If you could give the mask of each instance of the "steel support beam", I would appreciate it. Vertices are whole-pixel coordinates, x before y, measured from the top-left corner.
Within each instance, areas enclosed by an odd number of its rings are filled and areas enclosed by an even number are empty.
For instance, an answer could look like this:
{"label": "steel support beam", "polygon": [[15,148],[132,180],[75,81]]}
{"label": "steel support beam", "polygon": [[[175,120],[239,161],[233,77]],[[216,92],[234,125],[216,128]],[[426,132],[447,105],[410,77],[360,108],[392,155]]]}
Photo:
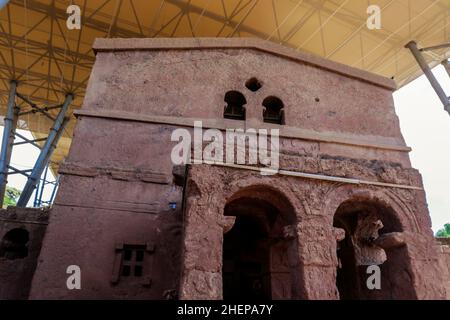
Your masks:
{"label": "steel support beam", "polygon": [[0,158],[0,207],[4,207],[3,206],[4,197],[6,189],[8,172],[8,168],[10,163],[13,145],[15,137],[15,133],[20,109],[16,106],[15,101],[17,86],[17,81],[10,81],[10,90],[7,109],[7,113],[4,119],[4,126],[1,149]]}
{"label": "steel support beam", "polygon": [[428,64],[422,55],[421,51],[419,50],[415,41],[410,41],[405,47],[411,51],[417,62],[427,78],[444,106],[444,108],[450,115],[450,100],[448,96],[447,96],[437,80],[433,74]]}
{"label": "steel support beam", "polygon": [[441,64],[443,65],[449,76],[450,78],[450,61],[448,59],[444,60]]}
{"label": "steel support beam", "polygon": [[442,49],[450,47],[450,43],[447,43],[439,45],[423,48],[419,50],[421,51],[431,51],[435,50]]}
{"label": "steel support beam", "polygon": [[43,177],[42,181],[38,182],[36,190],[35,195],[34,207],[40,207],[42,202],[42,198],[45,186],[47,183],[48,165],[45,168],[44,175],[44,179]]}
{"label": "steel support beam", "polygon": [[32,140],[28,139],[25,137],[17,133],[15,135],[20,138],[24,140],[24,141],[17,142],[13,143],[14,146],[17,145],[27,144],[28,143],[40,149],[42,148],[35,142],[45,141],[48,138],[40,138]]}
{"label": "steel support beam", "polygon": [[52,204],[57,190],[58,189],[60,176],[58,176],[55,181],[53,185],[53,189],[51,195],[51,196],[48,202],[50,204]]}
{"label": "steel support beam", "polygon": [[73,99],[73,95],[68,94],[62,107],[51,129],[45,144],[42,149],[30,175],[19,199],[17,203],[17,207],[26,207],[39,181],[44,170],[48,164],[51,156],[65,127],[69,120],[66,116],[69,106]]}

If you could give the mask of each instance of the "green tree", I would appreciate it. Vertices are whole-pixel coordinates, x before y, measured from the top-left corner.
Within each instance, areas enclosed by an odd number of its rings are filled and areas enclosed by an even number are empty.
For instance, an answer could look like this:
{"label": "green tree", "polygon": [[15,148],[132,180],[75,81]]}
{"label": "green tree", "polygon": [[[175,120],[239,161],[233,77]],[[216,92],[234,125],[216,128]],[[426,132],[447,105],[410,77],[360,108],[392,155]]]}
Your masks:
{"label": "green tree", "polygon": [[450,237],[450,223],[446,223],[448,224],[445,224],[443,229],[438,230],[436,234],[437,237],[443,237],[447,238]]}
{"label": "green tree", "polygon": [[15,206],[21,194],[21,191],[13,187],[11,187],[7,186],[6,191],[4,196],[3,207],[4,208],[6,208],[8,206]]}

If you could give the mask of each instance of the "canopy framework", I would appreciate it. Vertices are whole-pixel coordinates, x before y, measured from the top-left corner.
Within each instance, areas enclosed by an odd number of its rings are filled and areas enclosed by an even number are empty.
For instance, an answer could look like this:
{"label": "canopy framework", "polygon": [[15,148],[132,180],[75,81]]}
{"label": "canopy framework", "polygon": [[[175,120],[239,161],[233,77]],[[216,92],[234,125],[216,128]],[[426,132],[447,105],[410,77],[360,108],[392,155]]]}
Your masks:
{"label": "canopy framework", "polygon": [[[67,95],[63,104],[50,107],[41,108],[18,92],[18,88],[17,81],[10,81],[10,92],[8,98],[8,108],[4,123],[0,157],[0,207],[3,206],[4,198],[6,190],[8,175],[15,174],[20,174],[27,177],[27,181],[17,202],[17,207],[26,207],[33,193],[36,189],[34,204],[35,207],[39,207],[43,204],[49,204],[52,202],[57,184],[57,182],[53,182],[47,181],[47,176],[50,159],[66,126],[70,119],[66,115],[73,97],[70,93]],[[15,131],[22,115],[30,114],[39,113],[43,114],[53,121],[53,125],[47,137],[31,140]],[[32,169],[25,170],[15,167],[10,163],[14,145],[30,144],[40,149],[40,153]],[[44,187],[50,184],[54,187],[50,201],[42,201],[42,196],[44,191]],[[51,109],[59,109],[56,119],[47,112]],[[26,103],[27,107],[20,106],[17,102],[18,100]],[[16,142],[15,137],[19,137],[22,141]],[[43,143],[42,147],[37,143]],[[43,172],[45,177],[41,177]]]}
{"label": "canopy framework", "polygon": [[[405,45],[413,39],[423,48],[449,42],[450,26],[450,0],[381,0],[376,3],[381,9],[381,29],[370,30],[366,27],[368,2],[357,0],[156,0],[152,1],[134,0],[10,0],[9,4],[0,11],[0,114],[6,115],[10,80],[17,80],[24,96],[28,99],[47,106],[62,104],[67,93],[75,95],[68,114],[81,106],[95,57],[91,49],[94,39],[98,37],[123,37],[127,38],[156,37],[254,37],[281,44],[299,50],[307,51],[338,62],[394,79],[400,88],[420,75],[422,71]],[[31,130],[36,139],[44,138],[53,123],[46,115],[29,113],[19,127]],[[75,121],[70,121],[63,133],[51,160],[54,171],[67,154],[72,136]],[[450,57],[448,48],[437,48],[436,50],[423,52],[424,58],[429,67],[433,67]],[[70,4],[78,5],[81,10],[81,30],[69,30],[65,24],[69,15],[66,11]],[[55,118],[57,111],[49,109],[48,113]]]}

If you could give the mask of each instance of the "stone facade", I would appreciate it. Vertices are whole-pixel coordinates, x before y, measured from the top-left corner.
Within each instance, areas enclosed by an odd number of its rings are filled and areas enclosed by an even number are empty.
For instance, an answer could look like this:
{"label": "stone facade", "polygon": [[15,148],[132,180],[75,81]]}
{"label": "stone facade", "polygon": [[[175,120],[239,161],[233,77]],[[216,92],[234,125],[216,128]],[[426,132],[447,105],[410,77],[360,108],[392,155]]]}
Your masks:
{"label": "stone facade", "polygon": [[[97,55],[82,109],[77,114],[78,120],[69,156],[61,169],[61,184],[51,215],[30,294],[31,299],[123,298],[130,299],[219,299],[239,296],[282,299],[445,299],[444,277],[433,235],[420,174],[412,168],[394,109],[392,94],[395,87],[391,80],[259,40],[245,39],[98,39],[94,45]],[[279,172],[274,175],[262,175],[258,170],[261,164],[227,165],[211,163],[175,166],[170,157],[176,142],[170,139],[174,129],[183,128],[194,134],[193,123],[200,120],[205,129],[279,129]],[[81,290],[67,290],[66,267],[77,264],[82,270]],[[366,284],[368,265],[380,265],[381,290],[369,290]],[[267,102],[276,102],[283,111],[281,124],[266,123]],[[223,119],[229,106],[240,101],[245,105],[245,115],[239,120]],[[250,85],[251,79],[257,79],[258,86]]]}
{"label": "stone facade", "polygon": [[450,301],[450,238],[437,238],[439,244],[438,246],[438,250],[440,258],[440,262],[442,277],[444,280],[444,284],[446,292],[446,299]]}

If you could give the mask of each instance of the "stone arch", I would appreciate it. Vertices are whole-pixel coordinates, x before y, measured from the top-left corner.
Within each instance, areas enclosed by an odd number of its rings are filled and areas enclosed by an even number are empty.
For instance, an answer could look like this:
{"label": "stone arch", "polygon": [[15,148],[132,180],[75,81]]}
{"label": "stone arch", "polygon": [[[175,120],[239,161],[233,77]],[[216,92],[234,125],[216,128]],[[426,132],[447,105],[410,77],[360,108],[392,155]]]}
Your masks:
{"label": "stone arch", "polygon": [[350,200],[366,200],[391,208],[402,227],[403,231],[414,232],[420,232],[419,224],[411,209],[397,196],[391,192],[382,189],[356,186],[354,185],[342,184],[331,190],[327,194],[324,207],[324,211],[329,220],[332,221],[335,213],[339,206],[344,202]]}
{"label": "stone arch", "polygon": [[297,218],[296,211],[288,197],[278,188],[271,185],[244,183],[244,187],[241,181],[238,186],[232,186],[223,211],[225,217],[233,217],[233,226],[225,233],[223,243],[223,271],[222,275],[224,294],[224,298],[251,297],[258,299],[287,299],[299,297],[301,291],[299,250],[296,235]]}
{"label": "stone arch", "polygon": [[[295,214],[296,210],[292,200],[292,195],[287,190],[283,190],[278,186],[265,183],[253,183],[246,181],[241,181],[238,185],[234,185],[229,192],[229,197],[226,197],[226,204],[238,198],[246,197],[262,198],[271,203],[279,209],[281,214],[286,215],[285,219],[295,224],[297,218]],[[291,215],[290,217],[286,216]]]}
{"label": "stone arch", "polygon": [[22,228],[15,228],[10,230],[5,234],[0,243],[0,258],[5,258],[9,260],[22,259],[28,256],[28,243],[30,239],[29,237],[29,233],[26,229]]}
{"label": "stone arch", "polygon": [[272,192],[267,194],[274,202],[278,202],[274,199],[283,199],[281,200],[283,208],[294,212],[298,223],[301,218],[301,213],[305,212],[304,207],[297,194],[294,193],[291,189],[292,181],[288,181],[285,179],[280,179],[275,176],[267,180],[267,177],[251,174],[247,176],[239,176],[239,179],[232,182],[226,186],[225,195],[223,198],[222,209],[223,210],[226,204],[230,201],[239,196],[241,192],[248,192],[261,190],[270,191]]}
{"label": "stone arch", "polygon": [[[413,299],[417,298],[413,281],[414,281],[410,255],[408,251],[406,233],[418,231],[417,223],[406,207],[400,206],[398,201],[393,201],[392,194],[388,194],[383,190],[368,188],[356,188],[352,186],[342,186],[330,193],[326,205],[326,211],[328,216],[333,218],[333,227],[345,230],[345,236],[338,240],[337,250],[338,264],[336,280],[336,285],[342,299]],[[380,272],[380,288],[370,289],[366,283],[370,275],[367,270],[369,265],[378,265]]]}

